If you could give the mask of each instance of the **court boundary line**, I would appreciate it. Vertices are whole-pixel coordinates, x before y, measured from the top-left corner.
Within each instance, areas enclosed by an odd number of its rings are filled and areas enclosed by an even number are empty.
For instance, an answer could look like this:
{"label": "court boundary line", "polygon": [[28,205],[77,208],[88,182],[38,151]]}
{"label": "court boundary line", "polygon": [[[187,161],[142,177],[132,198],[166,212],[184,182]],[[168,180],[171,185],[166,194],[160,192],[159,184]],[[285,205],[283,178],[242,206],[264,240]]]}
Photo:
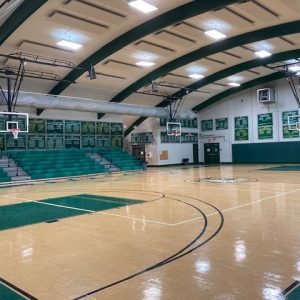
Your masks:
{"label": "court boundary line", "polygon": [[[292,192],[300,191],[300,188],[293,190],[279,194],[267,197],[243,204],[233,207],[226,209],[220,211],[223,213],[225,213],[232,210],[238,209],[243,207],[248,206],[255,204],[271,199],[283,196],[287,194],[294,193]],[[174,224],[174,226],[180,225],[197,220],[201,217],[197,217],[197,218],[190,219],[180,222]],[[207,214],[207,217],[212,216],[218,214],[216,213]]]}
{"label": "court boundary line", "polygon": [[61,205],[44,202],[42,202],[38,200],[32,200],[18,197],[5,195],[0,195],[3,197],[12,198],[25,201],[28,202],[32,202],[46,205],[59,207],[69,209],[81,211],[86,211],[84,212],[91,213],[100,214],[112,216],[129,219],[134,220],[162,225],[167,226],[175,226],[174,224],[166,223],[158,221],[151,220],[138,218],[134,217],[126,216],[117,214],[109,213],[101,211],[96,211],[84,209]]}

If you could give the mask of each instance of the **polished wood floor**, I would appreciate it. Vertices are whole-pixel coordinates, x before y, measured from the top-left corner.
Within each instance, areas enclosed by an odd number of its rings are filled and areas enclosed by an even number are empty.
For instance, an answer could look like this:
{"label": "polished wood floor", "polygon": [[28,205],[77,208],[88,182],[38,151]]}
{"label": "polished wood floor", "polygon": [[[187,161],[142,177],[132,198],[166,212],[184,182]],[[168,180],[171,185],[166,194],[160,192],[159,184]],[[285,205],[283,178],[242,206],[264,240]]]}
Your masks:
{"label": "polished wood floor", "polygon": [[[87,299],[158,300],[168,299],[181,300],[205,299],[232,300],[281,299],[281,292],[296,280],[300,280],[300,187],[299,172],[260,171],[263,166],[239,166],[172,168],[150,168],[147,172],[50,183],[4,188],[0,190],[0,205],[5,205],[85,193],[144,200],[143,204],[132,205],[63,219],[53,223],[41,223],[0,231],[0,277],[35,298],[42,300]],[[213,183],[202,180],[209,177],[222,178],[240,178],[248,181],[236,183]]]}

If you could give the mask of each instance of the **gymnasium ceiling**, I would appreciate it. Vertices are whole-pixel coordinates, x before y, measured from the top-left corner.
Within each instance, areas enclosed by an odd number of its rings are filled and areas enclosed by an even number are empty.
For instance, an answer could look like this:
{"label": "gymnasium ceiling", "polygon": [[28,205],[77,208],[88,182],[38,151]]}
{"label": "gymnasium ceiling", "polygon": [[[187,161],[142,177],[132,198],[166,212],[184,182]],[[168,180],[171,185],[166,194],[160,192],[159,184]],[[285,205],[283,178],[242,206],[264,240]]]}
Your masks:
{"label": "gymnasium ceiling", "polygon": [[[234,89],[228,83],[243,84],[235,90],[279,77],[276,70],[271,68],[266,64],[291,62],[300,57],[300,0],[255,0],[247,1],[221,0],[199,1],[177,0],[144,0],[156,7],[155,11],[145,14],[130,6],[127,0],[9,0],[0,0],[0,55],[1,70],[18,67],[20,62],[4,55],[20,56],[26,58],[26,74],[31,77],[25,77],[21,90],[73,96],[99,100],[156,106],[166,106],[165,98],[170,95],[183,98],[183,107],[187,109],[200,109],[224,95],[229,95]],[[83,46],[77,50],[71,50],[56,44],[62,40],[70,41]],[[124,122],[128,127],[139,124],[143,119],[125,115]],[[219,40],[211,39],[205,32],[214,29],[227,36]],[[87,70],[91,64],[95,67],[97,78],[90,81]],[[254,52],[265,50],[273,54],[266,58],[259,58]],[[153,93],[151,87],[153,79],[158,83],[158,93]],[[155,63],[148,67],[135,65],[141,61]],[[191,74],[202,75],[201,79],[189,78]],[[32,59],[43,64],[30,62]]]}

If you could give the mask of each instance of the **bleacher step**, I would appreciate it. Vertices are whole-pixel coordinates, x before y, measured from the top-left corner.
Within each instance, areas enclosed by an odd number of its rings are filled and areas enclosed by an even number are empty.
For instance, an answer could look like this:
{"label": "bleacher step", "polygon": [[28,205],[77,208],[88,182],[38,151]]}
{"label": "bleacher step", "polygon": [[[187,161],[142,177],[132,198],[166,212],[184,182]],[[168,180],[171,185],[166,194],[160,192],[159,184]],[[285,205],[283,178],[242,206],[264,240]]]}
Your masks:
{"label": "bleacher step", "polygon": [[31,180],[31,177],[27,175],[23,176],[15,176],[11,177],[11,180],[14,181],[22,181]]}

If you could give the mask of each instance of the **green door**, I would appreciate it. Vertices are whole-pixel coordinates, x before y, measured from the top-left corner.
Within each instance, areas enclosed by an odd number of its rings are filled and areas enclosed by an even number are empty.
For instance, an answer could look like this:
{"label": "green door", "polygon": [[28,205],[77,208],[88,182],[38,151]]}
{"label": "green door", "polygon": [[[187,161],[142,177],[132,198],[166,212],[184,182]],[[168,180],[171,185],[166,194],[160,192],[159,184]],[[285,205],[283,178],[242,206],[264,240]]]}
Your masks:
{"label": "green door", "polygon": [[193,144],[193,160],[194,164],[199,164],[199,159],[198,148],[198,144]]}
{"label": "green door", "polygon": [[219,143],[208,143],[204,144],[204,157],[205,165],[216,165],[220,164],[220,150]]}

